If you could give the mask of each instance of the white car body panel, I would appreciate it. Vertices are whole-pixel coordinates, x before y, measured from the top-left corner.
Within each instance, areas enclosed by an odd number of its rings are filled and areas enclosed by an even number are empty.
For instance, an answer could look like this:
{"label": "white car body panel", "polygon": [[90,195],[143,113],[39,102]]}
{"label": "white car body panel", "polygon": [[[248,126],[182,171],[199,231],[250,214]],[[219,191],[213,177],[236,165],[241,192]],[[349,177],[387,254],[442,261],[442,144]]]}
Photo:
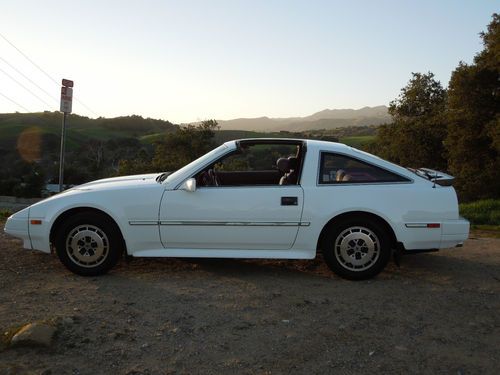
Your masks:
{"label": "white car body panel", "polygon": [[[397,240],[409,251],[453,247],[460,244],[468,237],[469,222],[459,217],[457,197],[453,188],[436,185],[403,168],[366,153],[338,143],[306,140],[307,146],[299,185],[232,187],[201,187],[192,193],[180,189],[181,184],[203,168],[223,155],[236,149],[236,141],[228,142],[171,175],[162,183],[156,182],[154,174],[104,179],[82,185],[37,203],[11,216],[5,224],[5,232],[23,240],[24,247],[50,253],[50,231],[59,216],[71,209],[92,208],[106,213],[118,224],[129,255],[149,257],[206,257],[307,259],[315,257],[320,234],[327,223],[339,215],[355,211],[374,214],[385,220],[392,229]],[[347,183],[328,185],[318,185],[320,152],[331,152],[349,155],[406,177],[410,181],[401,183]],[[279,199],[284,196],[297,197],[297,205],[282,206]],[[40,220],[42,224],[32,225],[30,220]],[[427,227],[427,224],[439,224],[439,227]]]}
{"label": "white car body panel", "polygon": [[[303,205],[303,189],[297,185],[287,186],[249,187],[206,187],[200,188],[194,193],[181,190],[170,191],[165,194],[160,209],[160,232],[163,245],[167,248],[241,249],[256,250],[266,249],[281,250],[291,249],[295,241],[301,218]],[[281,196],[297,197],[297,205],[287,206],[281,206]]]}

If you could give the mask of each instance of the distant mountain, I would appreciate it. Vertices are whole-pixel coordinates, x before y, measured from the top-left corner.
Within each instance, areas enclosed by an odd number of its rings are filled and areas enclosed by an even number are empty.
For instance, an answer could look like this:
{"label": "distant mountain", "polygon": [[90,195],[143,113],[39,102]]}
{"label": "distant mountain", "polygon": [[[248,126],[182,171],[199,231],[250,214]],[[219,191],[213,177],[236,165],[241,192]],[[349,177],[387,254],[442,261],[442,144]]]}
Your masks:
{"label": "distant mountain", "polygon": [[230,120],[217,120],[222,130],[245,130],[269,132],[280,131],[304,131],[320,129],[332,129],[344,127],[378,125],[385,123],[390,122],[390,118],[387,106],[378,106],[374,107],[364,107],[360,109],[326,109],[305,117],[277,118],[262,117],[256,118],[241,118]]}

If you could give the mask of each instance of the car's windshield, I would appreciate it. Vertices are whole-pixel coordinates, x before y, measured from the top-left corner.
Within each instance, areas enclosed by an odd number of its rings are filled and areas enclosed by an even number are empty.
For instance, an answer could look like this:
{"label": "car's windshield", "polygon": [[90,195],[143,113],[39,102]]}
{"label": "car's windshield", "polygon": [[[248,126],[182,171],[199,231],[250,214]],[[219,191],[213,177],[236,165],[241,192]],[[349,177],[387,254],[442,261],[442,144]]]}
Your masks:
{"label": "car's windshield", "polygon": [[190,169],[192,165],[199,163],[202,164],[210,160],[223,149],[227,149],[227,146],[223,144],[224,145],[222,145],[207,153],[178,170],[171,174],[167,177],[166,182],[172,181],[174,179],[178,176],[183,174],[186,170]]}

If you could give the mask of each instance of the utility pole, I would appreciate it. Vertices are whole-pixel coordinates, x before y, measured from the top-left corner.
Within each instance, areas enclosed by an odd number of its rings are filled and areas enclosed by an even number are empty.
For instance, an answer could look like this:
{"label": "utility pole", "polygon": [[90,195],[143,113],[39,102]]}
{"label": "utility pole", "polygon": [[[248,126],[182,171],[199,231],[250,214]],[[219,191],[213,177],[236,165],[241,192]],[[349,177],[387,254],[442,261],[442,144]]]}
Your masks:
{"label": "utility pole", "polygon": [[62,192],[64,183],[63,184],[64,176],[64,166],[65,144],[65,138],[66,128],[67,116],[72,110],[72,102],[73,90],[74,82],[70,80],[64,79],[62,81],[61,94],[60,111],[63,112],[63,118],[61,134],[61,146],[60,150],[59,173],[59,192]]}

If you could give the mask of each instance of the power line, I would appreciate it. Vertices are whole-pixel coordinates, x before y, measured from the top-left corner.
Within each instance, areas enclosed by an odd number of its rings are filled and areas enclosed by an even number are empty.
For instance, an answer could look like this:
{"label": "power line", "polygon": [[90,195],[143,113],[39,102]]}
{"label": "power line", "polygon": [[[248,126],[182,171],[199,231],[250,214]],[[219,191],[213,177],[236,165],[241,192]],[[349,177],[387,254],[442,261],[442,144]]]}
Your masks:
{"label": "power line", "polygon": [[85,107],[88,111],[92,112],[95,116],[99,117],[99,115],[85,104],[80,100],[75,97],[74,96],[74,100],[80,104],[81,105]]}
{"label": "power line", "polygon": [[4,36],[0,33],[0,37],[2,38],[15,49],[30,62],[36,67],[47,77],[52,81],[58,86],[59,86],[59,83],[51,76],[44,70],[32,60],[18,48]]}
{"label": "power line", "polygon": [[0,67],[0,72],[4,73],[5,75],[22,87],[27,91],[34,96],[39,100],[49,107],[53,107],[54,106],[48,103],[28,88],[21,83],[16,79],[6,72],[1,68]]}
{"label": "power line", "polygon": [[13,103],[19,107],[23,109],[27,112],[32,112],[30,111],[25,107],[18,103],[12,99],[8,97],[2,93],[0,91],[0,95],[6,99]]}
{"label": "power line", "polygon": [[[0,37],[3,39],[24,57],[39,70],[54,83],[59,87],[61,85],[55,79],[37,64],[11,42],[3,35],[0,32]],[[96,116],[98,116],[99,115],[88,106],[80,100],[79,100],[75,98],[75,102],[76,101]]]}
{"label": "power line", "polygon": [[0,56],[0,60],[1,60],[11,68],[31,83],[48,96],[57,102],[59,102],[59,100],[54,96],[41,87],[27,76],[14,66],[11,64],[6,60]]}

